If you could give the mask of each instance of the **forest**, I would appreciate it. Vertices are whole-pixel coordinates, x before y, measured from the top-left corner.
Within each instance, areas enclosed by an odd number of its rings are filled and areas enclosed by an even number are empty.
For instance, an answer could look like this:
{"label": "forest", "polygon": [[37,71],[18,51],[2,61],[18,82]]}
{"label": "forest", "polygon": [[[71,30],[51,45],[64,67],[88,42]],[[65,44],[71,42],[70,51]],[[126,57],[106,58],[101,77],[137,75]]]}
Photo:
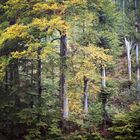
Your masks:
{"label": "forest", "polygon": [[140,52],[139,48],[140,44],[140,0],[0,0],[0,140],[140,140],[140,57],[139,59]]}

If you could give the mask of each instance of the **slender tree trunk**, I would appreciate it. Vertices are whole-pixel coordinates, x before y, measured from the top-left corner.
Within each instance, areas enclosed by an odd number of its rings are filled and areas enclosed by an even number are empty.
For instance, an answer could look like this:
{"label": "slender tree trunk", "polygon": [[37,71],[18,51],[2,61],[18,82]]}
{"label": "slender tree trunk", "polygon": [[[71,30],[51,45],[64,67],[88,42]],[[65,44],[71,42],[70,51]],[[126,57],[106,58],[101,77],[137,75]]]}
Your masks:
{"label": "slender tree trunk", "polygon": [[122,1],[122,7],[123,5],[122,9],[123,15],[123,32],[125,29],[125,0]]}
{"label": "slender tree trunk", "polygon": [[[138,15],[138,0],[134,0],[135,10],[135,15],[137,21]],[[137,28],[136,31],[137,33]]]}
{"label": "slender tree trunk", "polygon": [[13,76],[14,80],[14,84],[15,84],[19,86],[19,81],[20,83],[19,76],[19,67],[18,60],[15,60],[15,63],[13,64],[14,68],[14,72]]}
{"label": "slender tree trunk", "polygon": [[33,59],[31,62],[31,85],[33,88],[33,82],[34,76],[33,78],[34,72],[34,68]]}
{"label": "slender tree trunk", "polygon": [[105,67],[102,67],[102,87],[105,88],[106,86],[106,78],[105,80],[106,76],[106,71]]}
{"label": "slender tree trunk", "polygon": [[139,47],[137,43],[136,48],[136,58],[137,70],[136,68],[137,74],[137,81],[138,83],[140,79],[139,78],[139,73],[140,75],[139,68]]}
{"label": "slender tree trunk", "polygon": [[139,99],[140,97],[140,75],[139,62],[139,47],[137,43],[136,48],[136,63],[137,67],[136,68],[137,82],[137,97],[135,98]]}
{"label": "slender tree trunk", "polygon": [[[34,63],[33,65],[34,61],[32,59],[31,61],[31,89],[35,88],[34,87],[33,85],[34,75]],[[30,107],[33,108],[34,102],[32,94],[30,97]]]}
{"label": "slender tree trunk", "polygon": [[106,108],[107,101],[107,97],[105,92],[106,84],[106,71],[105,67],[102,67],[101,72],[101,77],[102,75],[101,79],[102,77],[101,83],[102,81],[102,93],[103,91],[102,95],[102,99],[103,113],[103,129],[105,130],[107,126],[106,127],[107,123],[107,118],[108,114]]}
{"label": "slender tree trunk", "polygon": [[10,64],[9,67],[9,80],[10,88],[12,88],[13,84],[13,64]]}
{"label": "slender tree trunk", "polygon": [[131,67],[131,54],[132,42],[128,41],[125,37],[125,43],[127,54],[128,68],[128,78],[130,82],[131,80],[131,76],[132,78],[131,73],[132,73],[131,70],[132,72]]}
{"label": "slender tree trunk", "polygon": [[[125,39],[125,44],[127,52],[128,68],[128,77],[131,82],[131,56],[130,52],[131,50],[131,42],[126,39],[126,36]],[[126,1],[124,0],[122,1],[122,5],[123,19],[123,30],[125,30],[125,5]]]}
{"label": "slender tree trunk", "polygon": [[8,90],[8,69],[6,69],[5,78],[5,91],[7,94]]}
{"label": "slender tree trunk", "polygon": [[84,111],[86,115],[88,112],[88,80],[84,75],[84,80],[83,78],[84,82]]}
{"label": "slender tree trunk", "polygon": [[42,66],[41,61],[40,55],[41,53],[41,49],[39,48],[37,52],[37,62],[38,60],[37,67],[37,78],[38,76],[37,80],[37,84],[38,98],[38,104],[40,108],[41,105],[41,95],[42,91],[41,80],[41,64]]}
{"label": "slender tree trunk", "polygon": [[21,103],[20,102],[20,93],[18,92],[20,83],[19,70],[19,60],[17,59],[16,58],[13,64],[13,85],[15,86],[16,84],[16,91],[17,91],[15,95],[15,106],[19,108],[20,108]]}
{"label": "slender tree trunk", "polygon": [[[137,43],[136,45],[136,58],[137,70],[136,68],[137,74],[137,83],[139,83],[139,66],[138,68],[139,62],[139,47]],[[138,19],[137,14],[137,10],[138,6],[137,8],[138,1],[136,0],[134,1],[135,9],[135,15],[136,21],[135,26],[136,34],[138,32],[138,28],[137,24],[139,23],[137,23],[138,21],[137,17]]]}
{"label": "slender tree trunk", "polygon": [[60,42],[60,93],[62,105],[62,116],[64,120],[67,118],[68,118],[69,111],[68,110],[68,103],[67,88],[66,78],[67,68],[66,60],[67,54],[67,36],[65,35],[61,35]]}
{"label": "slender tree trunk", "polygon": [[[139,99],[140,93],[140,75],[139,62],[139,46],[140,45],[136,44],[136,63],[137,67],[136,68],[137,82],[137,91],[138,89],[137,95],[137,99]],[[136,0],[134,1],[135,9],[135,14],[136,20],[135,25],[136,33],[138,33],[138,1]]]}
{"label": "slender tree trunk", "polygon": [[128,62],[128,69],[129,79],[131,82],[132,76],[131,72],[132,74],[131,66],[131,57],[129,51],[127,56]]}

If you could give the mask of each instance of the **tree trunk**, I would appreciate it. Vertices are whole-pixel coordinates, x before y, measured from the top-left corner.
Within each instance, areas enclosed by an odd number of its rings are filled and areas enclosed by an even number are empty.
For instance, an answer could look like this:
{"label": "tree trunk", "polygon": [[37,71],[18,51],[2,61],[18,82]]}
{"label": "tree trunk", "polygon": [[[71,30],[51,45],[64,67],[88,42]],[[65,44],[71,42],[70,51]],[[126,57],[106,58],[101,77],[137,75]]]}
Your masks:
{"label": "tree trunk", "polygon": [[84,111],[86,115],[88,112],[88,80],[84,75]]}
{"label": "tree trunk", "polygon": [[41,51],[40,47],[37,52],[37,62],[38,60],[37,67],[37,78],[38,76],[37,80],[37,84],[38,98],[38,105],[40,108],[41,104],[41,95],[42,91],[41,80],[41,58],[40,57]]}
{"label": "tree trunk", "polygon": [[7,94],[8,90],[8,69],[6,69],[5,78],[5,91]]}
{"label": "tree trunk", "polygon": [[101,79],[102,85],[102,92],[104,92],[100,94],[102,94],[102,100],[103,114],[103,128],[105,131],[107,123],[107,118],[108,114],[106,109],[107,97],[105,92],[106,84],[106,71],[105,67],[102,67],[101,71],[101,75],[102,77],[101,76],[102,81]]}
{"label": "tree trunk", "polygon": [[137,43],[136,48],[136,60],[137,70],[136,68],[137,74],[137,82],[139,82],[139,65],[138,67],[139,63],[139,47]]}
{"label": "tree trunk", "polygon": [[[138,68],[139,62],[139,47],[137,43],[136,45],[136,58],[137,70],[136,68],[137,74],[137,83],[139,83],[139,66]],[[138,6],[137,8],[138,1],[136,0],[134,2],[135,7],[135,11],[136,25],[135,24],[136,29],[135,27],[136,33],[138,32],[138,28],[137,24],[138,20],[137,17],[138,19],[137,15],[138,14],[137,11]]]}
{"label": "tree trunk", "polygon": [[132,72],[131,67],[131,54],[132,42],[127,40],[125,37],[125,43],[127,54],[128,68],[128,78],[130,82],[131,80],[131,70]]}
{"label": "tree trunk", "polygon": [[[140,77],[139,79],[140,74],[139,63],[139,46],[140,45],[136,44],[136,63],[137,67],[136,68],[137,82],[137,91],[138,89],[137,95],[137,99],[139,99],[140,93]],[[134,1],[135,9],[135,16],[136,20],[135,25],[136,33],[138,33],[138,1],[136,0]]]}
{"label": "tree trunk", "polygon": [[[135,15],[137,21],[138,15],[138,0],[134,0],[135,10]],[[136,31],[137,33],[137,28]]]}
{"label": "tree trunk", "polygon": [[140,97],[140,77],[139,79],[140,74],[139,63],[139,47],[137,43],[136,48],[136,66],[137,64],[136,70],[137,74],[136,72],[137,78],[137,97],[135,98],[139,99]]}
{"label": "tree trunk", "polygon": [[33,88],[33,84],[34,74],[34,68],[33,59],[31,62],[31,85]]}
{"label": "tree trunk", "polygon": [[102,67],[102,87],[105,88],[106,86],[106,78],[105,80],[106,76],[106,72],[105,67]]}
{"label": "tree trunk", "polygon": [[19,85],[20,80],[19,77],[19,67],[18,60],[15,60],[15,63],[13,64],[14,68],[14,76],[13,74],[14,78],[14,85],[15,83],[18,87]]}
{"label": "tree trunk", "polygon": [[125,30],[125,0],[122,1],[122,7],[123,5],[122,9],[123,15],[123,33]]}
{"label": "tree trunk", "polygon": [[128,76],[130,82],[132,78],[130,77],[132,77],[131,74],[132,73],[131,70],[132,72],[131,67],[131,57],[129,51],[127,56],[128,62],[128,74],[129,78]]}
{"label": "tree trunk", "polygon": [[13,66],[12,62],[9,66],[9,78],[10,90],[12,88],[13,84],[13,78],[14,80],[13,76],[14,78],[13,73]]}
{"label": "tree trunk", "polygon": [[[33,86],[34,83],[33,84],[34,77],[34,62],[35,61],[31,60],[31,80],[30,78],[31,82],[31,89],[35,88],[34,87],[34,84]],[[30,97],[30,107],[33,108],[34,102],[32,94]]]}
{"label": "tree trunk", "polygon": [[67,88],[66,78],[67,68],[66,60],[67,54],[67,36],[65,35],[61,35],[60,42],[60,93],[62,105],[62,115],[63,119],[69,118],[68,117],[68,113],[69,115],[68,108],[68,103]]}

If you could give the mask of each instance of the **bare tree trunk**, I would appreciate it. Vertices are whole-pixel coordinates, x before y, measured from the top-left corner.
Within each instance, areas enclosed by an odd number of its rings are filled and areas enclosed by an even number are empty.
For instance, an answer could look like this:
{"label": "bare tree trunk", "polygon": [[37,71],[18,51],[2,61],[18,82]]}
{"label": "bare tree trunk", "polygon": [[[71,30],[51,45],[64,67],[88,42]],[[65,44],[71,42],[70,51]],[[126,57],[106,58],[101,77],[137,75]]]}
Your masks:
{"label": "bare tree trunk", "polygon": [[67,88],[66,76],[67,70],[66,58],[67,56],[67,38],[66,33],[65,35],[61,35],[60,42],[60,93],[62,105],[62,115],[63,119],[69,118],[68,117],[69,112],[68,109],[68,103]]}
{"label": "bare tree trunk", "polygon": [[34,71],[34,67],[33,60],[31,60],[31,85],[33,88],[33,81],[34,77],[33,79]]}
{"label": "bare tree trunk", "polygon": [[38,60],[37,67],[37,84],[38,98],[38,102],[40,104],[38,104],[40,108],[41,104],[41,95],[42,91],[41,80],[41,64],[42,66],[41,61],[40,55],[41,53],[41,49],[39,48],[37,52],[37,62]]}
{"label": "bare tree trunk", "polygon": [[105,92],[106,84],[106,70],[104,66],[103,66],[101,70],[101,74],[102,78],[101,76],[102,81],[101,79],[102,85],[102,93],[103,91],[102,95],[102,99],[103,113],[103,129],[105,130],[107,126],[107,118],[108,114],[106,108],[107,101],[107,97]]}
{"label": "bare tree trunk", "polygon": [[[138,17],[138,0],[134,0],[134,6],[135,6],[135,17],[136,17],[136,21]],[[137,29],[136,29],[136,32],[137,32]],[[136,28],[137,28],[137,27]]]}
{"label": "bare tree trunk", "polygon": [[14,78],[13,73],[13,65],[12,62],[9,66],[9,77],[10,89],[13,85],[13,76]]}
{"label": "bare tree trunk", "polygon": [[8,90],[8,69],[6,69],[5,78],[5,91],[7,94]]}
{"label": "bare tree trunk", "polygon": [[13,86],[17,85],[16,86],[16,91],[17,91],[15,95],[15,106],[19,108],[20,108],[20,104],[21,106],[20,101],[20,93],[18,92],[20,83],[19,70],[19,60],[17,59],[15,59],[13,65]]}
{"label": "bare tree trunk", "polygon": [[[137,82],[137,91],[138,89],[137,96],[137,100],[139,98],[140,94],[140,77],[139,79],[140,74],[139,63],[139,46],[140,45],[136,44],[136,63],[137,67],[136,68]],[[136,33],[138,33],[138,1],[136,0],[134,1],[135,9],[135,14],[136,20],[135,25]]]}
{"label": "bare tree trunk", "polygon": [[[31,82],[31,89],[35,88],[34,87],[33,85],[34,75],[34,63],[33,65],[34,61],[32,59],[31,62],[31,80],[30,78]],[[33,108],[34,102],[32,94],[30,97],[30,107]]]}
{"label": "bare tree trunk", "polygon": [[123,32],[125,29],[125,0],[122,1],[122,7],[123,5],[122,9],[123,15]]}
{"label": "bare tree trunk", "polygon": [[88,112],[88,80],[84,75],[84,80],[83,78],[84,82],[84,111],[86,115]]}
{"label": "bare tree trunk", "polygon": [[127,54],[128,68],[128,78],[130,82],[132,78],[130,77],[132,77],[131,74],[132,73],[131,66],[131,54],[132,42],[127,40],[125,37],[125,43]]}
{"label": "bare tree trunk", "polygon": [[139,62],[139,47],[137,43],[136,48],[136,63],[137,67],[136,68],[137,82],[137,97],[135,98],[139,99],[140,97],[140,75]]}
{"label": "bare tree trunk", "polygon": [[[127,56],[128,66],[128,78],[131,82],[131,53],[130,55],[131,49],[131,44],[132,46],[131,42],[126,39],[126,36],[125,39],[125,44],[127,52]],[[122,6],[123,20],[123,30],[125,30],[125,0],[123,0],[122,2]]]}
{"label": "bare tree trunk", "polygon": [[[139,62],[139,47],[137,43],[136,45],[136,58],[137,70],[136,69],[137,73],[137,84],[139,81],[139,66],[138,68]],[[138,21],[137,17],[138,19],[137,14],[137,10],[138,6],[137,8],[138,1],[136,0],[134,1],[135,9],[135,15],[136,21],[135,25],[136,33],[138,32],[138,28],[137,24],[139,23],[137,23]]]}
{"label": "bare tree trunk", "polygon": [[137,74],[137,81],[138,83],[140,79],[139,78],[139,72],[140,74],[139,69],[139,47],[137,43],[136,48],[136,58],[137,70],[136,68]]}
{"label": "bare tree trunk", "polygon": [[105,88],[106,86],[106,78],[105,80],[106,76],[106,71],[105,67],[102,67],[102,87]]}

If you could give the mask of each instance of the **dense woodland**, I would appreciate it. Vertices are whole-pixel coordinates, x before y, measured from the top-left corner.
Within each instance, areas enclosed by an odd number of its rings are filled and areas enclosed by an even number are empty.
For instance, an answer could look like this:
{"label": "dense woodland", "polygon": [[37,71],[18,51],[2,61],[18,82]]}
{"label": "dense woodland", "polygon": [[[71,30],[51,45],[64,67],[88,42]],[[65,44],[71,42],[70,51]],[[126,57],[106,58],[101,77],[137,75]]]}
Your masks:
{"label": "dense woodland", "polygon": [[139,56],[140,32],[140,0],[0,0],[0,140],[140,140],[140,60]]}

